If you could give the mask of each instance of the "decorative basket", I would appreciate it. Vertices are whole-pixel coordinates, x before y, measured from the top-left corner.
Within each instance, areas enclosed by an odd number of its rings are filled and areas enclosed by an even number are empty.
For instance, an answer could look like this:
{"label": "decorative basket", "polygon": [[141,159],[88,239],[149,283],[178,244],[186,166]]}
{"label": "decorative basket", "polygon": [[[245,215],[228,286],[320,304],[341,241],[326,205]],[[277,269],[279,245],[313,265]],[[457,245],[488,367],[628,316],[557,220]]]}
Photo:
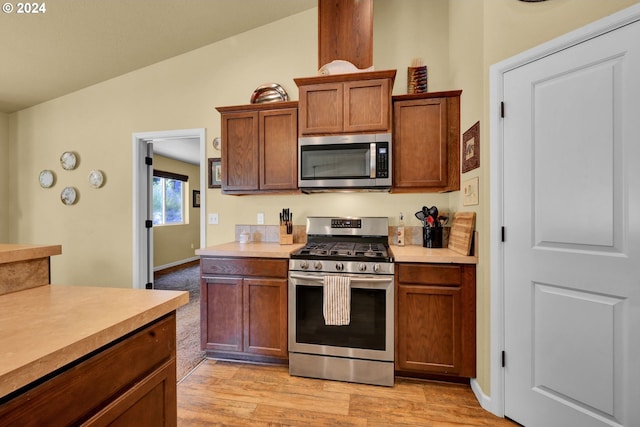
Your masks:
{"label": "decorative basket", "polygon": [[427,92],[427,66],[423,65],[423,66],[408,67],[407,89],[407,93],[410,94],[423,93]]}

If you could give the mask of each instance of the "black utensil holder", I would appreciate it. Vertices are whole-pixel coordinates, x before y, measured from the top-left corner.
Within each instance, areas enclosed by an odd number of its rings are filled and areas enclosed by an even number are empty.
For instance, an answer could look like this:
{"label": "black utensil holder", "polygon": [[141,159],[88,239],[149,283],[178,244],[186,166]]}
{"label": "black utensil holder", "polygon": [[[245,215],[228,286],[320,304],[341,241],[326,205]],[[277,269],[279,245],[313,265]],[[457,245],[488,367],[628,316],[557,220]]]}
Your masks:
{"label": "black utensil holder", "polygon": [[443,232],[443,227],[434,227],[424,226],[423,229],[423,247],[430,248],[442,248]]}

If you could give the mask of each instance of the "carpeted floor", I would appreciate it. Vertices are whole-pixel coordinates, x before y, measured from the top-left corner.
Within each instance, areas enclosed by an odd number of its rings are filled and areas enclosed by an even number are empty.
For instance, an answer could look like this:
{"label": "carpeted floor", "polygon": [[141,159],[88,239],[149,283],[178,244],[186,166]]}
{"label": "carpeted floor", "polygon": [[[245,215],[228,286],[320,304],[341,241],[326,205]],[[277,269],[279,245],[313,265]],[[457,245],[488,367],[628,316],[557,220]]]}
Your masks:
{"label": "carpeted floor", "polygon": [[199,266],[195,265],[161,275],[154,279],[154,288],[162,290],[184,290],[189,291],[189,303],[177,309],[177,376],[178,382],[205,358],[205,354],[200,349],[200,299]]}

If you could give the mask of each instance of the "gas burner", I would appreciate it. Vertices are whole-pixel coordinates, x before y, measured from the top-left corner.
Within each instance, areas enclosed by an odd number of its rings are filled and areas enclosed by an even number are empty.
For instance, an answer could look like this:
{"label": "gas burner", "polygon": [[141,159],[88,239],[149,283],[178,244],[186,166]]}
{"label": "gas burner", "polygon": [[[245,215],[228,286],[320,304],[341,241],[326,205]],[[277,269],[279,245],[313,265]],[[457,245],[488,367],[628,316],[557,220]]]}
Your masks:
{"label": "gas burner", "polygon": [[393,257],[389,250],[388,241],[388,219],[376,217],[349,218],[310,217],[307,220],[307,243],[305,247],[291,254],[290,268],[294,270],[307,270],[311,269],[316,272],[377,274],[379,270],[387,274],[392,271]]}

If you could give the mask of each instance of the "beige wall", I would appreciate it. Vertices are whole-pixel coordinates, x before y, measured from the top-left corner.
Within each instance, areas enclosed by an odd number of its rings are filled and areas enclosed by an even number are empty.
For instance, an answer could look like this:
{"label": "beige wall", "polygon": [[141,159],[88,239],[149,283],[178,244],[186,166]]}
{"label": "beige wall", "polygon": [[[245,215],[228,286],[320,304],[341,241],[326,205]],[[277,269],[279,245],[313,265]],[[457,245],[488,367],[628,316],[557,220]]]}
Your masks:
{"label": "beige wall", "polygon": [[[52,276],[55,283],[132,287],[132,133],[175,129],[206,128],[208,157],[220,157],[209,142],[220,133],[220,117],[214,107],[248,103],[252,90],[266,82],[279,82],[297,100],[297,89],[292,78],[317,74],[317,10],[313,9],[286,19],[16,113],[10,116],[11,161],[21,166],[15,170],[16,190],[11,199],[9,240],[18,243],[62,244],[64,255],[52,258]],[[234,224],[255,224],[258,211],[265,213],[265,224],[278,224],[278,212],[287,206],[294,214],[294,222],[301,225],[308,215],[379,215],[391,217],[392,224],[396,223],[400,211],[405,212],[407,225],[420,225],[412,214],[425,205],[448,209],[449,196],[436,194],[393,195],[364,193],[241,197],[222,195],[218,189],[207,190],[207,212],[219,214],[219,225],[206,225],[207,245],[234,240]],[[390,21],[376,19],[376,69],[397,68],[399,78],[394,93],[406,93],[406,68],[413,57],[422,56],[431,67],[431,87],[435,90],[446,89],[448,76],[446,37],[438,34],[446,25],[447,8],[438,0],[421,1],[411,0]],[[58,161],[61,151],[74,150],[79,154],[80,164],[75,171],[62,171]],[[37,186],[37,173],[44,168],[53,169],[59,179],[53,188],[45,190]],[[81,197],[75,206],[63,206],[59,199],[60,190],[67,185],[77,186]],[[103,169],[107,178],[105,186],[98,190],[89,188],[86,177],[93,168]],[[408,16],[413,18],[409,24],[401,24]],[[426,3],[433,4],[433,10],[422,7]],[[393,53],[399,61],[386,59]],[[384,43],[392,38],[394,45]],[[412,17],[410,4],[416,12]]]}
{"label": "beige wall", "polygon": [[200,247],[200,208],[194,208],[192,201],[192,190],[200,190],[200,167],[158,155],[154,155],[153,163],[155,169],[185,175],[189,177],[185,194],[187,210],[186,215],[187,220],[185,224],[160,226],[153,226],[154,262],[154,267],[167,267],[195,257],[195,249]]}
{"label": "beige wall", "polygon": [[9,116],[4,113],[0,113],[0,198],[3,202],[0,205],[0,242],[9,242],[9,209],[10,197],[9,193],[10,183],[10,176],[9,129]]}
{"label": "beige wall", "polygon": [[[14,114],[9,116],[9,150],[2,140],[7,128],[5,119],[0,116],[0,154],[9,151],[9,160],[2,162],[20,166],[11,169],[9,203],[9,242],[62,244],[64,254],[51,259],[54,283],[132,287],[132,133],[176,129],[207,128],[207,157],[220,157],[209,142],[220,133],[220,118],[215,106],[246,104],[254,88],[266,82],[280,82],[293,100],[298,98],[293,78],[317,74],[317,9],[311,10]],[[420,225],[412,214],[424,205],[437,205],[440,209],[477,210],[480,241],[480,263],[478,267],[478,381],[483,391],[489,395],[490,295],[489,252],[489,190],[488,71],[491,64],[634,3],[629,0],[557,0],[529,4],[512,0],[405,0],[399,1],[375,0],[374,66],[378,69],[398,69],[394,94],[406,93],[406,68],[414,57],[422,57],[429,68],[429,90],[462,89],[462,132],[477,121],[481,122],[481,167],[462,176],[463,180],[476,176],[480,178],[480,206],[463,207],[459,192],[447,194],[327,194],[284,196],[225,196],[216,189],[207,190],[207,213],[219,212],[220,225],[206,225],[207,245],[234,240],[234,224],[256,224],[256,213],[264,211],[266,224],[277,224],[280,209],[290,207],[298,225],[309,215],[387,215],[395,225],[399,211],[404,211],[407,225]],[[80,156],[80,164],[75,171],[62,171],[57,160],[64,150],[76,150]],[[75,206],[63,206],[58,195],[65,185],[77,185],[81,198]],[[54,188],[46,190],[39,188],[37,174],[46,167],[54,170],[59,178]],[[95,167],[104,170],[107,178],[105,186],[98,190],[89,188],[86,174]],[[0,184],[0,195],[9,191]]]}
{"label": "beige wall", "polygon": [[[482,120],[484,104],[483,93],[483,22],[481,18],[483,11],[483,2],[463,0],[452,0],[450,4],[449,26],[450,48],[450,69],[451,87],[463,89],[461,97],[461,134],[479,121],[482,130],[486,123]],[[481,158],[480,167],[461,175],[461,186],[468,179],[479,177],[481,189],[478,205],[464,206],[459,192],[450,194],[450,204],[455,211],[475,211],[479,243],[479,262],[477,266],[477,329],[478,333],[477,346],[477,380],[483,387],[489,384],[489,354],[490,342],[488,333],[490,324],[490,290],[487,282],[481,280],[489,271],[489,229],[483,225],[488,222],[488,189],[488,175],[484,179],[482,172],[488,170],[485,157],[488,156],[488,149],[487,139],[481,139]]]}

